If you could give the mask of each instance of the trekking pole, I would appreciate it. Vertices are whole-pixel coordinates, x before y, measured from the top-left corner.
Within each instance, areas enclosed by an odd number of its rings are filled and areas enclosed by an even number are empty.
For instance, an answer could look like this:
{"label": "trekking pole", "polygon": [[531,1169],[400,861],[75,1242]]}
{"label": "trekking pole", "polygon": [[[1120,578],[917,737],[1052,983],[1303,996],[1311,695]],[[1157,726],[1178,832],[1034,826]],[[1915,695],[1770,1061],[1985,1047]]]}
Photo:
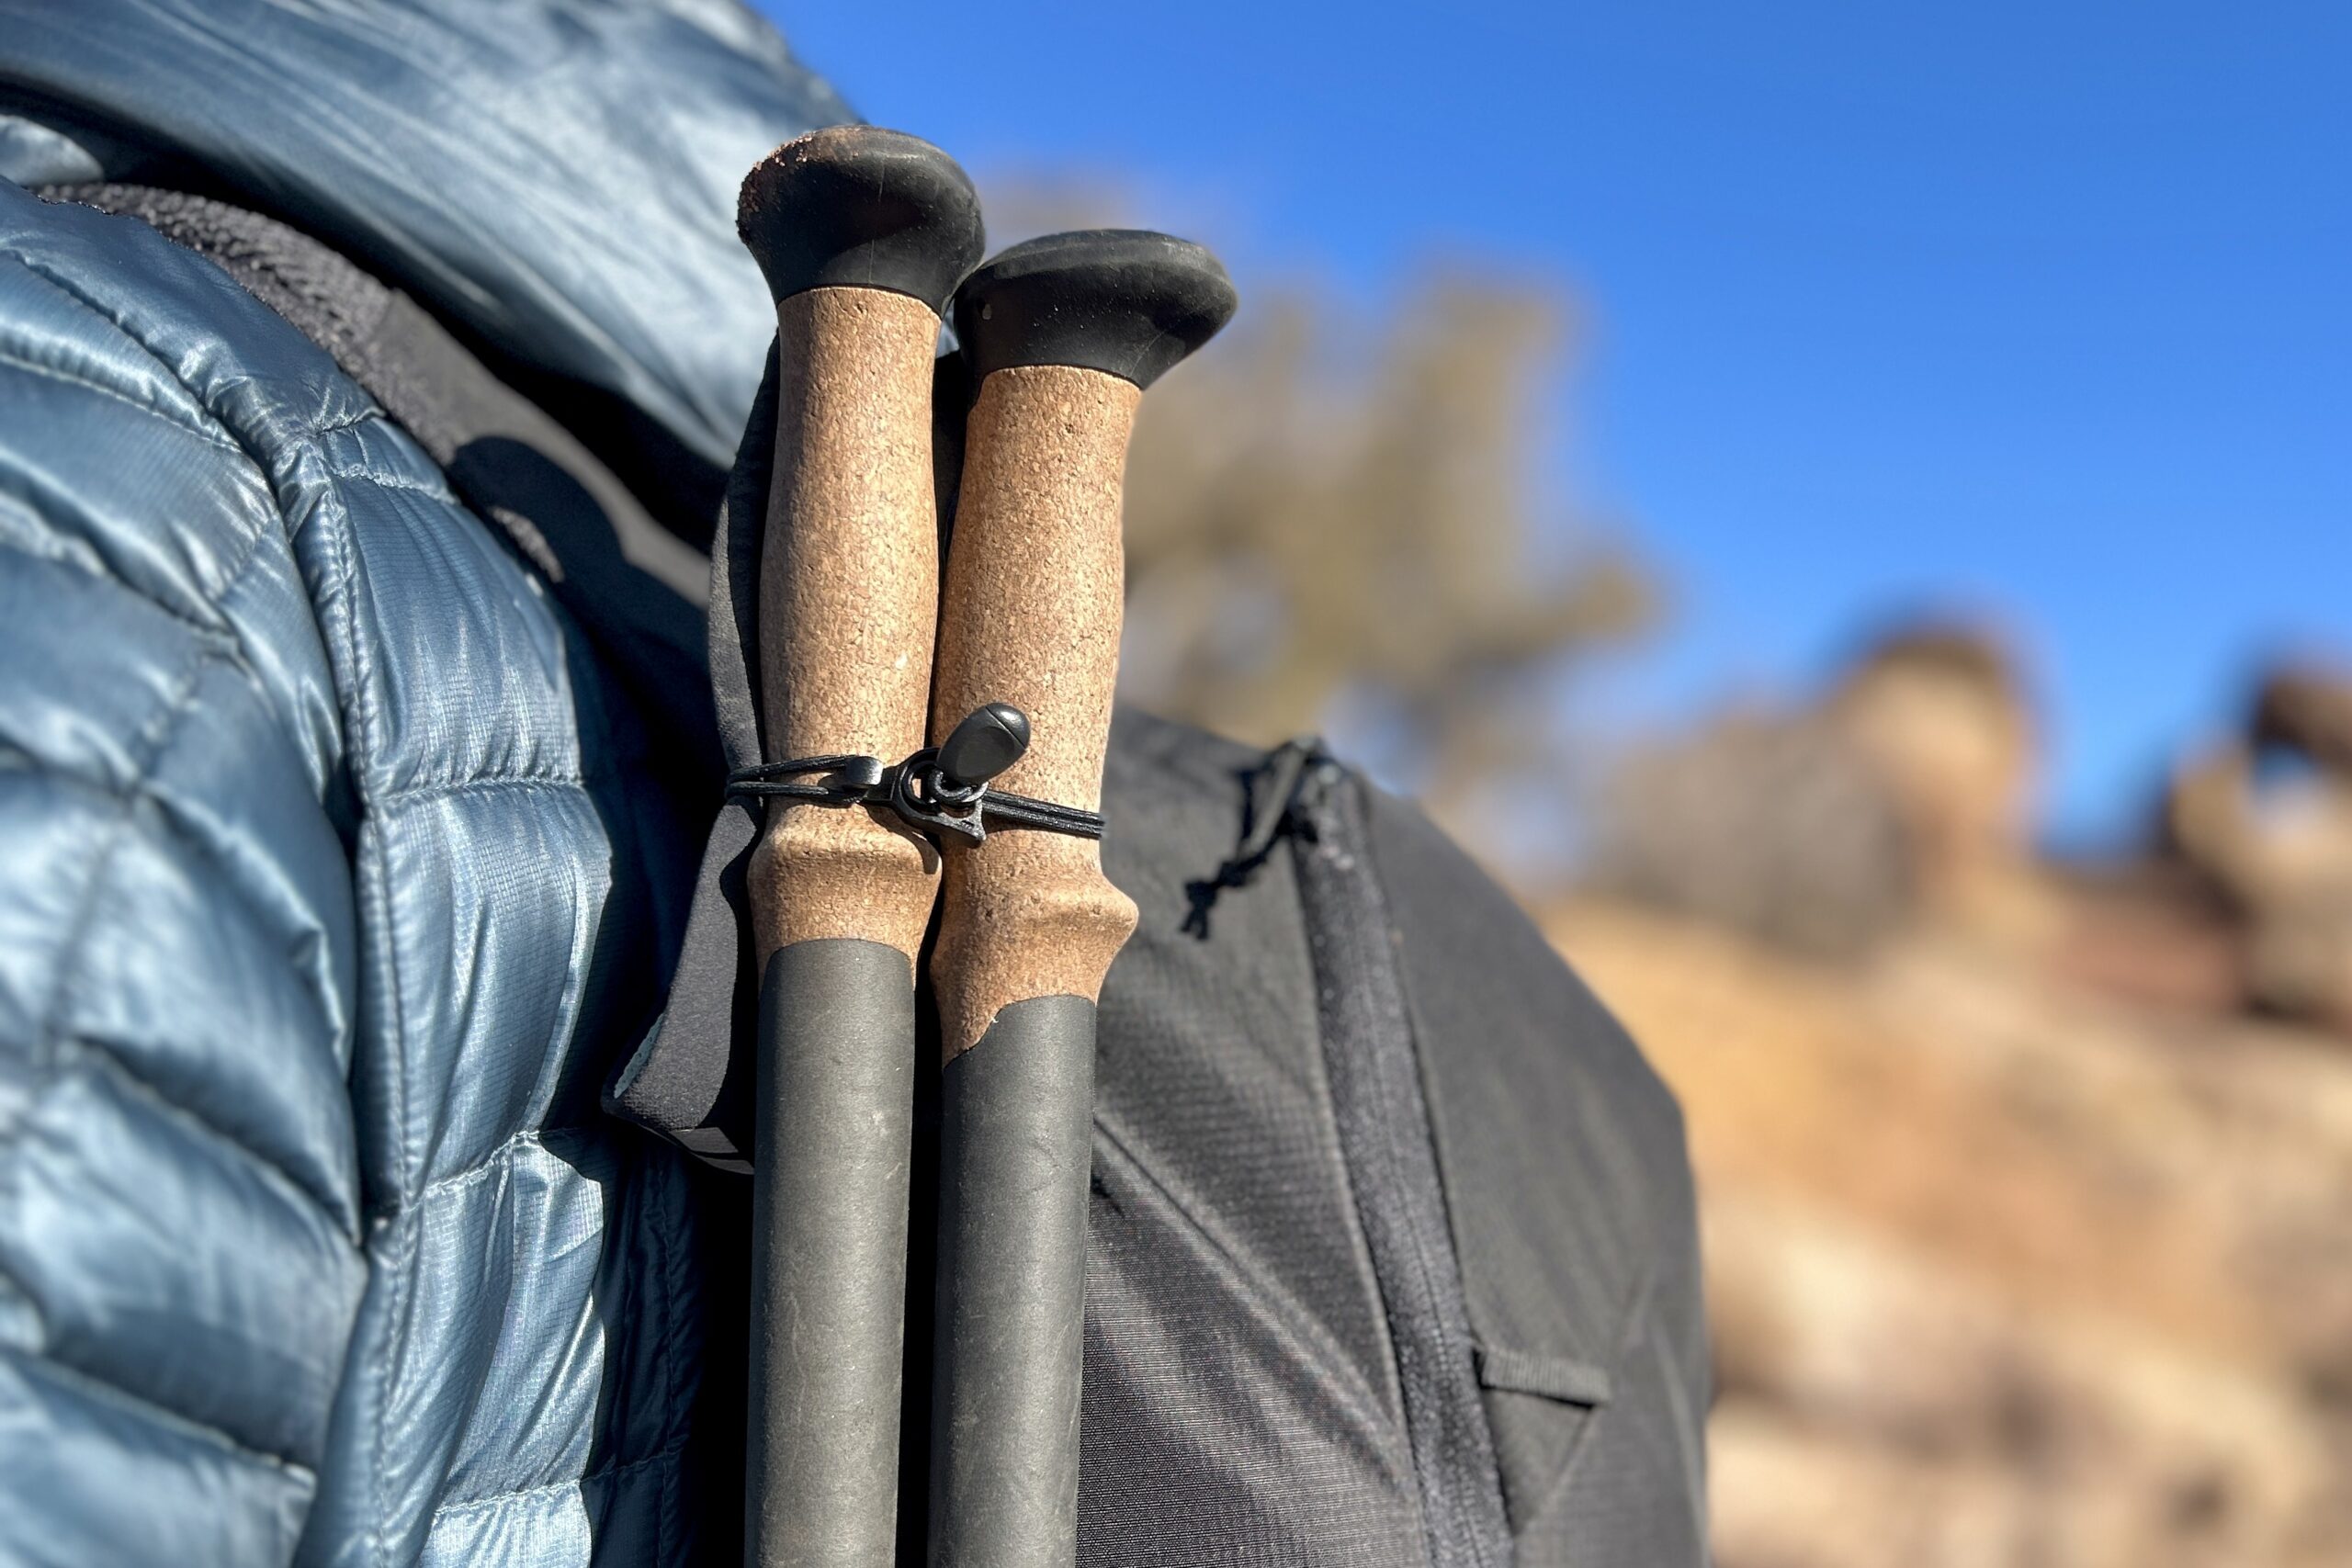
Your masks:
{"label": "trekking pole", "polygon": [[[1105,973],[1136,921],[1136,906],[1103,876],[1096,842],[1064,829],[990,832],[975,843],[944,840],[945,886],[933,971],[944,1050],[930,1560],[941,1568],[1066,1568],[1074,1562],[1095,1005]],[[956,298],[956,333],[978,392],[968,417],[961,487],[945,571],[932,716],[951,774],[957,750],[988,751],[1005,785],[1088,814],[1099,808],[1122,618],[1121,491],[1128,442],[1142,389],[1222,327],[1237,303],[1224,268],[1202,247],[1151,232],[1092,231],[1047,237],[1009,249],[967,280]]]}
{"label": "trekking pole", "polygon": [[915,1022],[913,967],[936,895],[936,852],[902,825],[868,808],[879,769],[922,746],[936,612],[937,544],[931,444],[933,363],[944,301],[982,251],[977,197],[960,169],[935,147],[901,134],[856,125],[820,130],[786,144],[752,170],[742,186],[738,228],[776,297],[778,386],[775,466],[759,577],[759,664],[766,765],[747,791],[769,801],[748,879],[762,975],[758,1036],[745,1555],[758,1568],[888,1568],[895,1546]]}

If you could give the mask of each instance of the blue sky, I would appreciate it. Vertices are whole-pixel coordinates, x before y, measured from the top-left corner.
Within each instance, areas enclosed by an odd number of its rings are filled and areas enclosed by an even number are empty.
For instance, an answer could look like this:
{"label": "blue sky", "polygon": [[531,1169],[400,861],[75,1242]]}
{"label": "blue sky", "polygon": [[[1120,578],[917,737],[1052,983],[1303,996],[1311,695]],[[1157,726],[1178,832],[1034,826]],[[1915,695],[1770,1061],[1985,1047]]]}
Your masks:
{"label": "blue sky", "polygon": [[1818,677],[1860,628],[1905,605],[1984,609],[2011,627],[2034,662],[2054,757],[2048,807],[2062,837],[2096,838],[2129,826],[2177,746],[2226,722],[2259,660],[2279,647],[2352,651],[2352,4],[1916,4],[1650,0],[1520,7],[972,3],[857,6],[768,0],[793,43],[871,118],[932,137],[980,171],[1073,168],[1132,177],[1229,255],[1240,280],[1313,269],[1375,308],[1430,255],[1468,256],[1569,286],[1591,314],[1589,352],[1565,398],[1555,462],[1577,498],[1623,521],[1673,586],[1676,617],[1659,639],[1603,678],[1596,709],[1611,724],[1668,722],[1730,692],[1792,691]]}

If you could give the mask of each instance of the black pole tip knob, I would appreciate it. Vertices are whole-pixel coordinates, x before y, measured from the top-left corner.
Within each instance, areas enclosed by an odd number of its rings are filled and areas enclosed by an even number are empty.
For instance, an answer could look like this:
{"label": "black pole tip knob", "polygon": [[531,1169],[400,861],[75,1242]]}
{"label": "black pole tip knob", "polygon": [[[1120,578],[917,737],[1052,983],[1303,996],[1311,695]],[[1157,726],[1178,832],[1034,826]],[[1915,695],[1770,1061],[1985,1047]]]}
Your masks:
{"label": "black pole tip knob", "polygon": [[942,150],[912,135],[864,125],[842,125],[814,130],[780,146],[748,174],[739,195],[738,231],[779,300],[819,287],[864,288],[910,295],[943,314],[957,283],[978,262],[985,246],[978,197],[961,167]]}
{"label": "black pole tip knob", "polygon": [[1049,235],[1009,247],[971,276],[956,293],[955,320],[957,337],[977,381],[996,369],[1057,364],[1100,370],[1145,388],[1207,341],[1229,321],[1239,302],[1230,277],[1213,254],[1195,243],[1148,231],[1093,230]]}
{"label": "black pole tip knob", "polygon": [[1022,710],[1007,703],[991,702],[979,706],[959,723],[938,750],[937,762],[942,775],[953,788],[965,789],[989,782],[1020,761],[1032,740],[1029,721]]}

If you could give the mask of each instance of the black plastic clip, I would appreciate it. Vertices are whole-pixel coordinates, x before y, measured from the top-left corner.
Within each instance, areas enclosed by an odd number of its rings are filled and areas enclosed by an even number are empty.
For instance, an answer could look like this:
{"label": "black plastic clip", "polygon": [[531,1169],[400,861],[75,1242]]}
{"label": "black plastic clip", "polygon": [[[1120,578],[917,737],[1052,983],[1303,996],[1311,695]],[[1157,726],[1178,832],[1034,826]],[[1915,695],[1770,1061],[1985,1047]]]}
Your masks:
{"label": "black plastic clip", "polygon": [[921,749],[898,764],[887,767],[872,755],[838,755],[797,759],[738,769],[729,774],[727,791],[731,797],[771,798],[836,807],[865,806],[885,807],[936,844],[946,834],[971,845],[982,842],[990,828],[1043,830],[1099,840],[1104,825],[1099,814],[992,789],[989,782],[1019,760],[1028,747],[1031,733],[1025,715],[1007,703],[989,703],[966,717],[940,747]]}
{"label": "black plastic clip", "polygon": [[952,833],[975,845],[985,840],[987,829],[983,810],[989,791],[987,782],[958,784],[951,781],[938,761],[940,749],[924,747],[888,772],[888,805],[906,822],[922,831]]}

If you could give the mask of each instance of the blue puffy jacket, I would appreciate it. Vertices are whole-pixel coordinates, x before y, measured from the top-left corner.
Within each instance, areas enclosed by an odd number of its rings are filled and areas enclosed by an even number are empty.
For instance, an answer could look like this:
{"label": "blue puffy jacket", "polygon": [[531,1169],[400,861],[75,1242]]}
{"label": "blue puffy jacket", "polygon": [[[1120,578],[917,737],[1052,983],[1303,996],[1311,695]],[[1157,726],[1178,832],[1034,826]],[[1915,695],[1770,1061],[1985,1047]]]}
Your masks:
{"label": "blue puffy jacket", "polygon": [[729,224],[739,172],[775,141],[844,112],[762,22],[719,0],[334,7],[95,0],[0,5],[0,1562],[56,1564],[520,1563],[672,1563],[688,1551],[703,1269],[683,1156],[598,1113],[595,1081],[648,1016],[674,947],[701,825],[621,823],[612,684],[575,624],[450,488],[440,467],[319,348],[212,265],[134,220],[36,199],[21,186],[110,176],[224,186],[367,258],[482,344],[631,413],[649,459],[724,466],[772,330],[764,289]]}

